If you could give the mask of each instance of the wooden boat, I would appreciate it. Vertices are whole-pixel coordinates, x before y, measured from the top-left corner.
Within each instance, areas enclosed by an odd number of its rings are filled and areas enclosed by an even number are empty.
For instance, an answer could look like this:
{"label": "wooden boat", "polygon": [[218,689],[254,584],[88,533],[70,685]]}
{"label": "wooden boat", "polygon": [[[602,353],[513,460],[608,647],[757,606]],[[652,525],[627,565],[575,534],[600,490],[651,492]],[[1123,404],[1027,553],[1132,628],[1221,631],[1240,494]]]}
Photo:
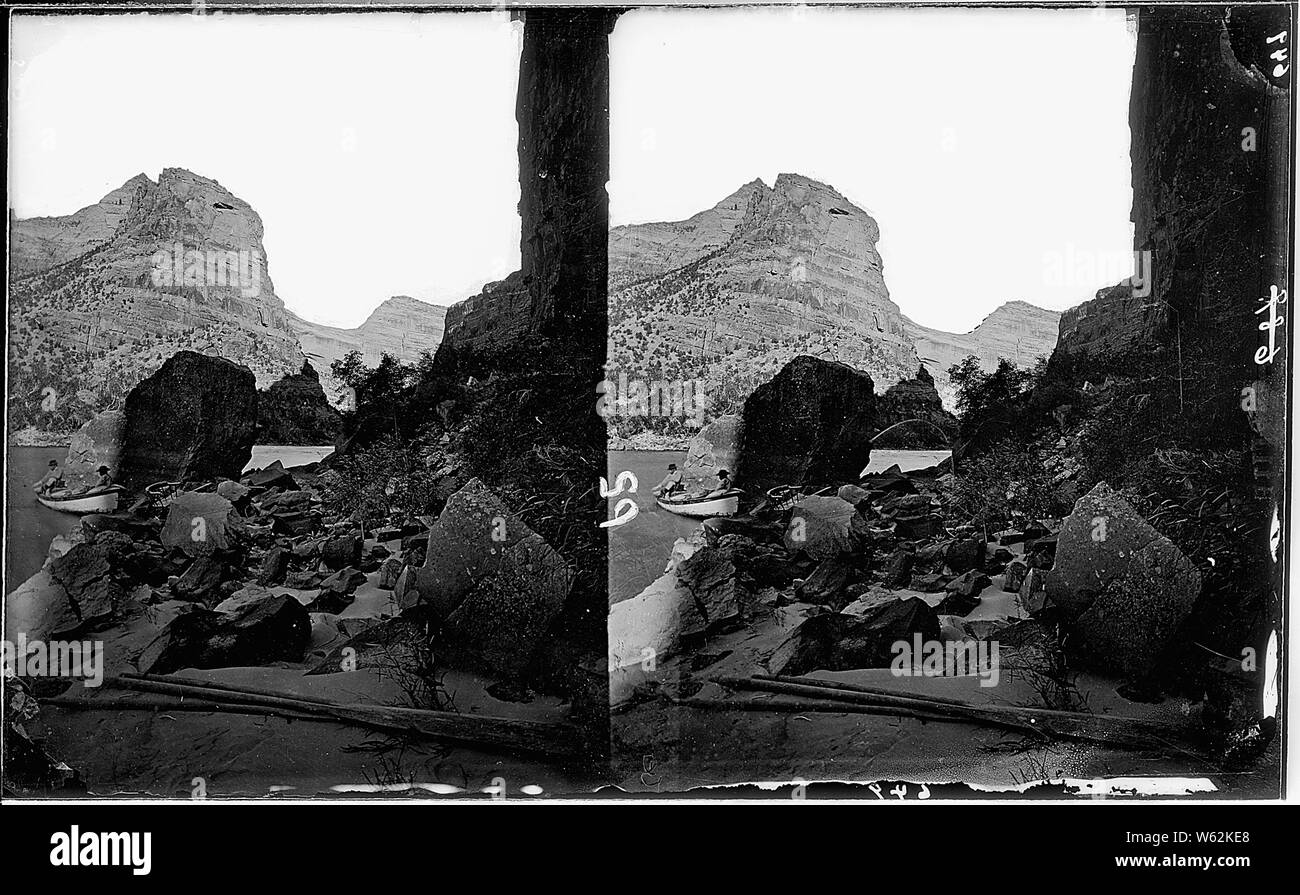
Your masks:
{"label": "wooden boat", "polygon": [[731,516],[737,513],[739,501],[739,497],[743,492],[738,489],[732,489],[720,494],[688,494],[675,499],[662,497],[656,498],[658,506],[667,511],[675,514],[694,517]]}
{"label": "wooden boat", "polygon": [[119,494],[124,490],[120,487],[115,485],[105,489],[96,489],[92,491],[75,494],[65,491],[60,491],[49,494],[38,494],[37,499],[42,505],[58,511],[76,514],[111,512],[117,508]]}

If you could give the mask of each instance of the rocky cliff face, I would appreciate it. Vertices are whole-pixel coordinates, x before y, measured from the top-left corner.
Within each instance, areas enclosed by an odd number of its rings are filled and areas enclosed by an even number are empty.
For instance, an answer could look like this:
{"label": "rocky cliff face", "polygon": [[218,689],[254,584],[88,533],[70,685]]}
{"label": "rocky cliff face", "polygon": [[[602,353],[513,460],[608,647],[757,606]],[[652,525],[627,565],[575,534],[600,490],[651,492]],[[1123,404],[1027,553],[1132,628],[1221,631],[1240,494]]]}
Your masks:
{"label": "rocky cliff face", "polygon": [[[1246,382],[1258,372],[1251,359],[1261,340],[1255,312],[1271,285],[1285,280],[1286,245],[1269,244],[1284,227],[1285,212],[1276,197],[1286,193],[1288,78],[1272,77],[1278,33],[1288,28],[1282,8],[1205,7],[1194,9],[1141,9],[1129,119],[1132,137],[1134,249],[1151,253],[1149,296],[1135,297],[1127,283],[1099,291],[1095,299],[1070,311],[1061,321],[1060,348],[1071,353],[1105,354],[1122,352],[1141,342],[1170,344],[1180,328],[1185,351],[1198,340],[1212,345],[1220,358],[1213,372]],[[1231,404],[1235,389],[1221,390]]]}
{"label": "rocky cliff face", "polygon": [[612,286],[621,287],[638,280],[660,275],[725,247],[752,209],[770,191],[760,179],[755,179],[724,199],[715,206],[684,221],[653,223],[616,227],[611,230],[609,240],[610,281]]}
{"label": "rocky cliff face", "polygon": [[781,174],[770,190],[759,180],[746,185],[714,207],[686,221],[613,228],[610,235],[609,362],[631,378],[704,379],[715,410],[730,410],[797,355],[811,355],[849,363],[886,387],[910,376],[919,362],[898,307],[890,300],[876,247],[879,231],[875,220],[831,187],[796,174]]}
{"label": "rocky cliff face", "polygon": [[367,365],[374,366],[385,353],[407,363],[417,361],[423,351],[434,352],[442,340],[449,308],[428,303],[406,296],[395,296],[380,304],[359,327],[347,329],[312,323],[288,311],[289,324],[299,341],[303,352],[313,364],[329,399],[336,405],[343,401],[341,387],[330,372],[330,365],[353,351],[359,352]]}
{"label": "rocky cliff face", "polygon": [[961,334],[948,333],[922,326],[905,317],[904,324],[921,361],[931,373],[945,407],[955,408],[955,394],[947,374],[948,369],[968,356],[976,355],[985,371],[992,371],[1000,358],[1007,358],[1022,367],[1032,366],[1038,359],[1050,355],[1056,345],[1062,314],[1020,301],[1010,301],[993,310],[972,332]]}
{"label": "rocky cliff face", "polygon": [[523,272],[516,271],[502,281],[486,284],[480,293],[449,307],[446,312],[444,342],[450,347],[471,350],[480,350],[506,344],[531,332],[531,315],[532,299],[524,281]]}
{"label": "rocky cliff face", "polygon": [[109,241],[142,194],[154,186],[145,174],[140,174],[109,193],[98,202],[65,217],[41,217],[19,221],[10,214],[10,278],[17,278],[64,263],[93,247]]}
{"label": "rocky cliff face", "polygon": [[1017,301],[1003,305],[970,334],[956,335],[922,327],[905,318],[889,296],[876,246],[880,233],[876,222],[832,187],[796,174],[781,174],[772,188],[755,179],[711,208],[685,221],[616,227],[610,232],[610,363],[631,378],[705,379],[715,410],[727,413],[798,354],[841,361],[869,373],[880,389],[910,378],[922,363],[930,370],[946,406],[953,406],[946,368],[973,353],[991,368],[1002,355],[1030,363],[1055,346],[1058,314]]}
{"label": "rocky cliff face", "polygon": [[309,361],[305,361],[299,373],[287,375],[258,393],[258,442],[264,444],[291,445],[308,444],[313,445],[332,444],[341,431],[341,416],[329,402],[317,372]]}
{"label": "rocky cliff face", "polygon": [[66,217],[11,220],[9,404],[11,430],[31,425],[49,429],[72,429],[100,410],[119,402],[132,387],[180,349],[235,359],[252,370],[261,385],[299,369],[303,358],[287,314],[267,271],[262,221],[254,210],[215,181],[178,168],[167,168],[156,183],[141,174],[93,205]]}

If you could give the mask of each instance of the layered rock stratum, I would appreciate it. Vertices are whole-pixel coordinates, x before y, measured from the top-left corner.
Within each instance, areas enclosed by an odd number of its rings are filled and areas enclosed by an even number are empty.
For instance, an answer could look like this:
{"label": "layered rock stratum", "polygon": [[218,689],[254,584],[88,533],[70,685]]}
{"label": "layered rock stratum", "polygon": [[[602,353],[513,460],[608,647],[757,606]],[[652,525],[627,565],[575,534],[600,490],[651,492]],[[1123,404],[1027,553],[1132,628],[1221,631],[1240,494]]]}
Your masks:
{"label": "layered rock stratum", "polygon": [[312,323],[287,310],[269,275],[261,218],[250,205],[214,180],[180,168],[166,168],[156,182],[140,173],[95,203],[69,215],[19,220],[10,215],[9,432],[30,428],[68,433],[106,409],[119,408],[131,389],[181,349],[235,360],[252,370],[261,389],[300,372],[305,358],[313,363],[331,404],[344,404],[347,395],[330,371],[330,363],[356,350],[373,366],[385,352],[409,363],[441,343],[447,309],[400,295],[383,302],[359,327],[347,329]]}
{"label": "layered rock stratum", "polygon": [[946,368],[972,353],[990,370],[1002,355],[1028,364],[1053,350],[1059,315],[1018,301],[1004,305],[969,334],[949,334],[917,325],[903,315],[885,285],[877,221],[832,187],[798,174],[780,174],[771,189],[758,179],[746,184],[713,207],[685,220],[613,227],[609,241],[609,362],[612,369],[640,379],[704,379],[716,412],[734,412],[743,400],[796,356],[809,355],[839,361],[870,374],[880,391],[912,377],[923,363],[930,370],[947,407],[953,399]]}
{"label": "layered rock stratum", "polygon": [[141,173],[96,203],[69,216],[10,221],[9,403],[10,431],[32,425],[49,429],[70,429],[120,401],[133,387],[179,350],[235,359],[252,370],[260,386],[300,369],[303,353],[267,269],[261,218],[249,205],[215,181],[179,168],[166,168],[156,183]]}
{"label": "layered rock stratum", "polygon": [[682,222],[613,227],[610,235],[609,362],[633,379],[705,379],[716,406],[736,404],[796,356],[809,355],[846,362],[886,386],[914,373],[919,361],[898,307],[889,297],[876,244],[880,234],[876,221],[829,186],[798,175],[782,173],[770,189],[758,180],[745,185],[713,208]]}

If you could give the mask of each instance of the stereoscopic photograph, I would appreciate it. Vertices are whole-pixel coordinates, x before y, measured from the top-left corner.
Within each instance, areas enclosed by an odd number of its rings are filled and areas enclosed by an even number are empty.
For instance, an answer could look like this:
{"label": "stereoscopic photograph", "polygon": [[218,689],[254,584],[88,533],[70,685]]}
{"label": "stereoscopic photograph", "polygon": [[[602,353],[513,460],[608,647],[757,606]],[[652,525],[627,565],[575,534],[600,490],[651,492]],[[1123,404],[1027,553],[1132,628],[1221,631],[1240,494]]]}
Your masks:
{"label": "stereoscopic photograph", "polygon": [[1290,113],[1286,63],[1284,10],[1180,8],[636,10],[622,15],[611,40],[611,157],[609,473],[638,484],[637,511],[610,534],[611,717],[617,782],[634,791],[758,781],[893,781],[866,798],[928,798],[933,783],[1047,796],[1109,793],[1278,795],[1280,758],[1277,730],[1285,501],[1287,206]]}
{"label": "stereoscopic photograph", "polygon": [[1285,797],[1294,146],[1293,5],[577,4],[328,7],[203,3],[172,8],[9,8],[3,784],[6,801],[614,801],[838,798],[865,801],[1164,799],[1275,801]]}

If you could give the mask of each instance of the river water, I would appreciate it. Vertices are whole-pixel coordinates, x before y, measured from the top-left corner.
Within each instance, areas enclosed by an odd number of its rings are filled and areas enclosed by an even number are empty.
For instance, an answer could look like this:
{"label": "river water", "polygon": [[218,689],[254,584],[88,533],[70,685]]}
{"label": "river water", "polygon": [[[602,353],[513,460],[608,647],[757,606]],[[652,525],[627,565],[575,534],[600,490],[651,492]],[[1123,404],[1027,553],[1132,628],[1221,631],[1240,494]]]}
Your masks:
{"label": "river water", "polygon": [[[664,572],[675,539],[689,536],[703,521],[673,514],[659,508],[649,491],[665,476],[668,463],[683,464],[685,452],[663,451],[612,451],[607,454],[608,481],[612,489],[620,472],[629,471],[636,475],[638,486],[635,494],[624,489],[622,494],[607,499],[609,517],[613,518],[617,503],[624,498],[635,499],[638,514],[628,522],[609,529],[609,598],[611,604],[628,599],[639,593]],[[879,472],[896,464],[904,471],[923,468],[937,464],[949,455],[948,451],[899,451],[875,450],[865,472]]]}
{"label": "river water", "polygon": [[[67,455],[67,447],[10,447],[7,452],[6,473],[6,529],[4,591],[6,595],[40,569],[46,559],[50,543],[56,535],[69,533],[78,523],[78,516],[49,509],[36,501],[31,485],[43,477],[50,459],[64,461]],[[332,450],[332,446],[289,446],[255,445],[248,469],[263,467],[278,459],[287,467],[300,465],[319,460]]]}

